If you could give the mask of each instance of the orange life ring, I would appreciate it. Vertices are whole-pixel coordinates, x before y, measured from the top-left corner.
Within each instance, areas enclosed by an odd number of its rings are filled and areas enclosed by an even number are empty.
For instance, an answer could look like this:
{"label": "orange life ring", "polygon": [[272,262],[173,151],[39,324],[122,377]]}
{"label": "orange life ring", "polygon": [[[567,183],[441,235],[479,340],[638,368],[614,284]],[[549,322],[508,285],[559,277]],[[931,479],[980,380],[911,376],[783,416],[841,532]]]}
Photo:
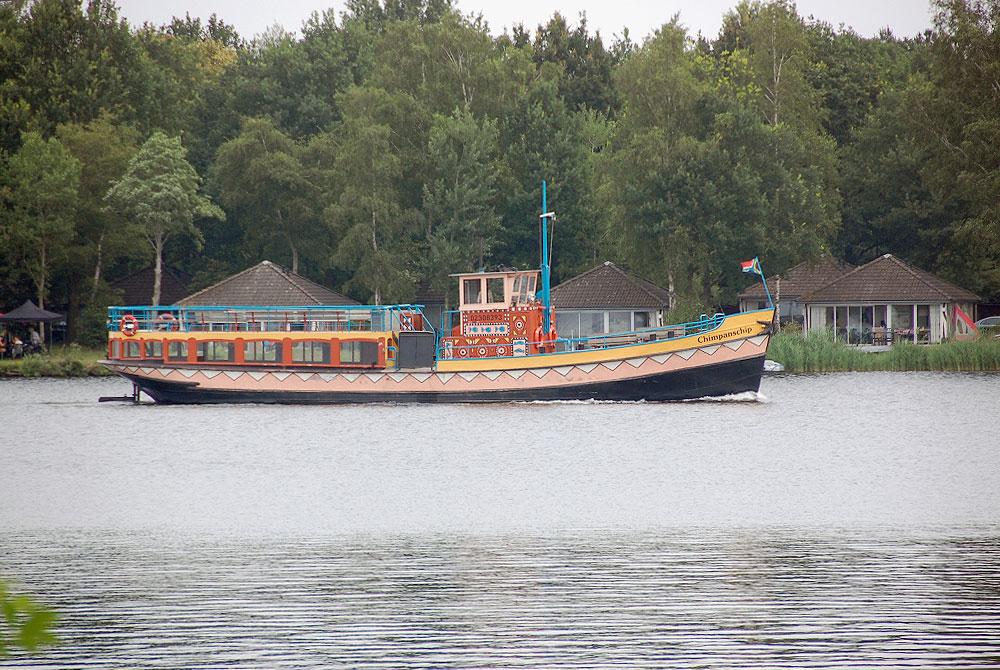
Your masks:
{"label": "orange life ring", "polygon": [[132,314],[126,314],[121,318],[120,329],[121,332],[128,337],[134,336],[138,331],[138,321]]}

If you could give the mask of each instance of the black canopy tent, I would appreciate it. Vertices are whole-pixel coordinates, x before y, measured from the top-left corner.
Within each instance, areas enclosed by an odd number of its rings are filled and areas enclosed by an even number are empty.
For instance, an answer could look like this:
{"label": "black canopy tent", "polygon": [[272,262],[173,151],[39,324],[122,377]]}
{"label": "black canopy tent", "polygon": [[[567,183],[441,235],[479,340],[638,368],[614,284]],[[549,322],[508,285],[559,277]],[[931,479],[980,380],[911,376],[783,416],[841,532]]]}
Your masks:
{"label": "black canopy tent", "polygon": [[[64,315],[48,311],[38,307],[30,300],[26,300],[22,305],[0,316],[0,322],[7,323],[49,323],[64,320]],[[49,328],[49,343],[51,346],[51,328]]]}

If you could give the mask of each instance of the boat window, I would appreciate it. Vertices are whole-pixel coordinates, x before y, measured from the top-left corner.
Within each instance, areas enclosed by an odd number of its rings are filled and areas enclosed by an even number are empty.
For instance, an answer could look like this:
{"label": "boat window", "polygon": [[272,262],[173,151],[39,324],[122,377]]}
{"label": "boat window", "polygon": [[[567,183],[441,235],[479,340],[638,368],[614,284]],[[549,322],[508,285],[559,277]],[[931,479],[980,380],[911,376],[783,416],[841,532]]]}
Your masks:
{"label": "boat window", "polygon": [[361,362],[361,349],[362,342],[358,341],[353,341],[349,342],[341,342],[340,349],[340,362],[343,364],[356,364]]}
{"label": "boat window", "polygon": [[527,303],[528,299],[528,290],[529,278],[530,277],[526,276],[519,277],[521,281],[518,293],[517,299],[519,303]]}
{"label": "boat window", "polygon": [[227,341],[203,341],[197,343],[197,360],[208,362],[228,362],[233,361],[233,350],[232,343]]}
{"label": "boat window", "polygon": [[145,358],[162,358],[163,354],[162,341],[158,340],[148,340],[144,342],[145,352]]}
{"label": "boat window", "polygon": [[504,278],[489,278],[486,280],[487,288],[487,303],[500,303],[504,302]]}
{"label": "boat window", "polygon": [[132,340],[124,342],[124,357],[129,358],[139,358],[140,354],[140,342]]}
{"label": "boat window", "polygon": [[482,302],[481,295],[481,283],[479,279],[468,279],[464,280],[463,286],[464,304],[479,304]]}
{"label": "boat window", "polygon": [[536,290],[536,284],[537,276],[533,274],[529,277],[528,293],[533,296]]}
{"label": "boat window", "polygon": [[188,353],[188,343],[185,341],[172,341],[168,343],[168,360],[183,361],[187,359]]}
{"label": "boat window", "polygon": [[121,341],[116,339],[112,341],[112,348],[111,359],[117,359],[121,358]]}
{"label": "boat window", "polygon": [[244,341],[244,360],[247,362],[282,362],[282,347],[281,342],[266,340],[260,340],[256,341]]}
{"label": "boat window", "polygon": [[519,296],[520,288],[522,281],[522,275],[517,275],[513,283],[512,288],[512,299],[519,302]]}
{"label": "boat window", "polygon": [[292,344],[292,362],[299,363],[330,363],[330,346],[328,342],[305,341],[297,341]]}

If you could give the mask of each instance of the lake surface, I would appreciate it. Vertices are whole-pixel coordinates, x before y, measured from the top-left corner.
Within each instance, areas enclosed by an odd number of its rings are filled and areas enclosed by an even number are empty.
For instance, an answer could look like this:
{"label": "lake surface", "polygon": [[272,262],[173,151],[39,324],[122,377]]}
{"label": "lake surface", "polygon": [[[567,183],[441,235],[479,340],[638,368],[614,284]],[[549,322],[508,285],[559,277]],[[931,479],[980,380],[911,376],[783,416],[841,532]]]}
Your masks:
{"label": "lake surface", "polygon": [[766,377],[758,398],[667,404],[520,404],[489,406],[181,407],[96,404],[97,396],[128,393],[122,380],[0,380],[4,441],[0,451],[0,576],[61,612],[60,645],[40,655],[0,660],[0,667],[90,668],[553,667],[853,668],[1000,667],[1000,374],[868,373]]}

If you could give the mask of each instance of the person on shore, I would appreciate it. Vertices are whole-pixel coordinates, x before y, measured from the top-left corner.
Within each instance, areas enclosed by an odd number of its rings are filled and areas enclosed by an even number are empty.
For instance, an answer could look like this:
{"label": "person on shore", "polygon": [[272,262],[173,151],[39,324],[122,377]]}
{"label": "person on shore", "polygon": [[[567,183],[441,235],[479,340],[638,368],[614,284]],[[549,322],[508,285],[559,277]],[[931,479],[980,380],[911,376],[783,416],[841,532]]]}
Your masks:
{"label": "person on shore", "polygon": [[23,341],[15,334],[13,337],[11,344],[11,358],[20,358],[23,354]]}
{"label": "person on shore", "polygon": [[7,338],[7,333],[5,332],[0,335],[0,359],[2,359],[6,356],[7,344],[8,339]]}

